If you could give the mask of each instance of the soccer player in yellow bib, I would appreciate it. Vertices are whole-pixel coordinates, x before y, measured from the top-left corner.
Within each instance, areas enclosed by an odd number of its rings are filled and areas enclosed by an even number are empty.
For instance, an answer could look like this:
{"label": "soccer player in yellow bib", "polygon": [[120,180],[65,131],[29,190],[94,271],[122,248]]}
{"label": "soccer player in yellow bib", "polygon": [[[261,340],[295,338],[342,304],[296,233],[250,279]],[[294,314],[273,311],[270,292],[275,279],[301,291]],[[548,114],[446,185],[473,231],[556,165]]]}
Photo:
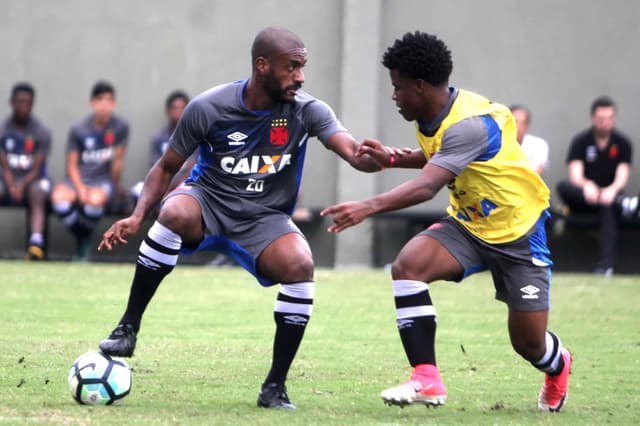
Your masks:
{"label": "soccer player in yellow bib", "polygon": [[437,368],[434,345],[436,326],[436,314],[429,292],[429,283],[439,280],[459,281],[472,273],[491,270],[497,298],[509,306],[508,329],[513,349],[546,376],[538,400],[538,408],[543,411],[559,411],[566,401],[571,358],[558,337],[547,329],[551,267],[544,226],[548,216],[549,190],[531,166],[517,142],[515,121],[508,108],[468,91],[449,86],[449,77],[453,67],[450,52],[444,42],[429,33],[406,33],[383,54],[383,65],[389,69],[393,92],[392,97],[406,121],[414,121],[420,149],[407,153],[386,147],[376,140],[367,140],[360,146],[359,155],[369,154],[384,166],[422,169],[417,176],[389,191],[363,201],[342,203],[325,209],[323,215],[334,215],[329,232],[340,232],[359,223],[372,214],[401,209],[430,200],[446,185],[450,193],[448,216],[411,239],[399,253],[392,266],[392,275],[398,328],[405,351],[413,371],[407,382],[383,391],[381,396],[386,403],[402,406],[417,403],[435,406],[445,404],[447,393]]}

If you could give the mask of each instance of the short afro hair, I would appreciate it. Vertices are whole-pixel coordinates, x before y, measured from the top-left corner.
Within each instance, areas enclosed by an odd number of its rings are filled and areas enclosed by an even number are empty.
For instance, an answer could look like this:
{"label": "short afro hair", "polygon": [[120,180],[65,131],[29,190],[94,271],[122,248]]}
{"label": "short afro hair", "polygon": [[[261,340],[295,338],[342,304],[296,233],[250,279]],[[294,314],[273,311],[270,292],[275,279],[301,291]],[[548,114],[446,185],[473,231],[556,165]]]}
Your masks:
{"label": "short afro hair", "polygon": [[32,99],[35,97],[35,90],[32,84],[28,82],[24,81],[22,82],[18,82],[12,87],[10,100],[13,101],[18,93],[27,93],[31,95]]}
{"label": "short afro hair", "polygon": [[419,31],[412,33],[407,33],[400,39],[396,39],[394,43],[383,55],[383,65],[390,70],[398,70],[401,76],[417,79],[421,79],[434,86],[439,86],[447,83],[453,68],[451,53],[444,42],[435,36]]}
{"label": "short afro hair", "polygon": [[174,101],[178,100],[179,99],[183,100],[185,104],[188,104],[190,100],[188,95],[184,91],[180,90],[175,90],[168,95],[165,101],[165,109],[168,110],[170,109]]}

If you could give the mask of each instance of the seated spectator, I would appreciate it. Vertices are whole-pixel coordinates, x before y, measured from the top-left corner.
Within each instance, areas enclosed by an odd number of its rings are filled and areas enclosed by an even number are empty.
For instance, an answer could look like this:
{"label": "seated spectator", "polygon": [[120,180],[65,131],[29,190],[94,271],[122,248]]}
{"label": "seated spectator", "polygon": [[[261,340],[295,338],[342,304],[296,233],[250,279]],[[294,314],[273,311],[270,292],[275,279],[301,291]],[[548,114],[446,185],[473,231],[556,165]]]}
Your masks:
{"label": "seated spectator", "polygon": [[528,133],[531,115],[529,110],[525,107],[521,105],[512,105],[510,109],[515,119],[517,130],[517,140],[535,171],[542,176],[544,171],[548,164],[549,154],[549,148],[547,142],[543,139]]}
{"label": "seated spectator", "polygon": [[[188,95],[184,91],[176,90],[169,94],[165,102],[165,111],[168,122],[165,126],[161,128],[151,141],[150,163],[149,168],[160,158],[165,151],[169,143],[170,138],[173,133],[184,110],[189,101]],[[184,164],[178,173],[173,178],[169,186],[168,192],[174,189],[187,178],[192,168],[197,161],[197,150]],[[131,194],[136,202],[139,197],[143,184],[142,180],[135,184],[131,189]]]}
{"label": "seated spectator", "polygon": [[45,235],[46,205],[52,184],[46,173],[46,158],[50,150],[51,134],[48,128],[31,113],[36,92],[31,84],[25,82],[14,84],[9,103],[13,113],[0,124],[0,166],[2,170],[0,181],[0,202],[4,205],[28,206],[28,224],[30,232],[25,260],[41,260],[45,258]]}
{"label": "seated spectator", "polygon": [[[599,97],[591,105],[591,126],[573,138],[567,157],[569,180],[560,182],[558,186],[559,195],[567,205],[571,213],[589,212],[598,214],[600,226],[600,258],[593,273],[609,276],[613,274],[615,265],[619,215],[629,209],[628,197],[622,197],[622,191],[628,183],[632,158],[632,147],[630,141],[615,129],[616,117],[616,106],[609,97]],[[625,210],[620,207],[626,205]]]}
{"label": "seated spectator", "polygon": [[67,143],[66,166],[66,177],[54,187],[52,195],[53,209],[76,239],[77,245],[74,258],[80,260],[86,260],[92,232],[104,213],[105,207],[116,191],[120,191],[120,179],[129,130],[128,123],[113,113],[116,105],[114,88],[109,82],[99,81],[92,88],[90,99],[92,113],[71,127]]}

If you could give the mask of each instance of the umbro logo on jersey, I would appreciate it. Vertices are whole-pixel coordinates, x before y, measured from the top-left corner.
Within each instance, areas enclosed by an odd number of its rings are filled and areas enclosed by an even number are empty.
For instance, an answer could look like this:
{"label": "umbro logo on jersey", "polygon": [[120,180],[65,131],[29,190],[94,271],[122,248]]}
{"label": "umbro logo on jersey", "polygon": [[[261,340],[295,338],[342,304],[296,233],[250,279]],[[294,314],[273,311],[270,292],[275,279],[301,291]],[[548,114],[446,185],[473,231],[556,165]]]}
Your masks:
{"label": "umbro logo on jersey", "polygon": [[285,323],[293,325],[305,326],[307,324],[308,320],[307,318],[300,315],[287,315],[289,316],[284,316],[285,322]]}
{"label": "umbro logo on jersey", "polygon": [[84,147],[89,150],[94,149],[96,144],[96,141],[94,137],[86,137],[84,141]]}
{"label": "umbro logo on jersey", "polygon": [[245,144],[246,143],[245,138],[246,140],[248,136],[238,131],[237,131],[227,135],[228,141],[228,145],[231,146],[240,146]]}
{"label": "umbro logo on jersey", "polygon": [[519,290],[523,293],[522,298],[525,299],[538,299],[538,294],[541,290],[532,285],[528,285],[522,288]]}

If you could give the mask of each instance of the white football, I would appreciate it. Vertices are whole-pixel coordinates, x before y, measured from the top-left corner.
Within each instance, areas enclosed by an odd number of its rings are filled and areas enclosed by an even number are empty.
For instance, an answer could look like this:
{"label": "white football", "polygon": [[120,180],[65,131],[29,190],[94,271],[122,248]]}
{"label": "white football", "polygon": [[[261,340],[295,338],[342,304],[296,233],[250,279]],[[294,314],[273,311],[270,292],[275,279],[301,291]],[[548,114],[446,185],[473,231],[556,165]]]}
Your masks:
{"label": "white football", "polygon": [[120,359],[115,359],[101,352],[89,352],[77,357],[68,373],[68,380],[70,391],[74,399],[80,404],[99,405],[108,405],[120,402],[130,392],[132,384],[132,371],[126,362]]}

